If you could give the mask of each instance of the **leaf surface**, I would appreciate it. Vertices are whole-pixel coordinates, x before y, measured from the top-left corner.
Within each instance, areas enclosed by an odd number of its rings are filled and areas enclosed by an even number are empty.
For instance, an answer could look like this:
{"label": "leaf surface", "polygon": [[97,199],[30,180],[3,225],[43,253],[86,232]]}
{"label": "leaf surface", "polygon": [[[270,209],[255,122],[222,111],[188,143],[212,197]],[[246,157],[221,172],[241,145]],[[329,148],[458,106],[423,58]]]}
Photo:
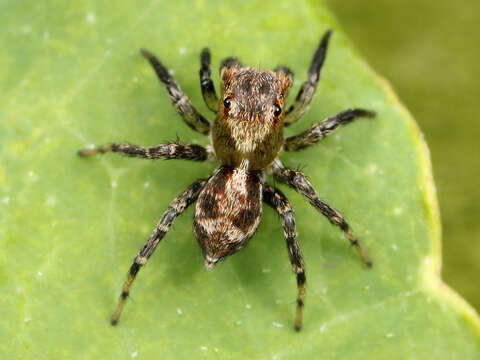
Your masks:
{"label": "leaf surface", "polygon": [[[2,101],[0,131],[0,292],[0,351],[6,359],[44,359],[87,358],[115,359],[198,358],[444,359],[472,359],[480,357],[480,323],[474,311],[439,280],[440,256],[439,218],[428,152],[416,125],[390,89],[360,57],[326,7],[313,1],[284,2],[158,1],[132,3],[121,0],[114,3],[83,1],[71,3],[2,2],[0,9],[9,16],[0,23],[0,94]],[[201,254],[192,233],[192,208],[180,217],[137,279],[118,327],[110,327],[109,321],[129,265],[170,201],[195,179],[209,177],[217,164],[174,161],[146,161],[109,155],[88,159],[77,158],[75,150],[88,145],[122,140],[149,146],[178,138],[185,142],[208,143],[208,139],[188,128],[177,115],[149,65],[138,53],[140,46],[150,49],[168,66],[198,109],[213,118],[203,103],[198,81],[199,53],[204,46],[211,47],[214,82],[218,84],[217,66],[224,57],[235,55],[251,67],[272,68],[281,63],[290,66],[297,76],[292,98],[306,76],[306,70],[321,35],[328,27],[335,30],[318,90],[307,116],[286,130],[287,137],[351,106],[377,110],[378,118],[358,120],[308,150],[280,156],[287,167],[302,167],[322,197],[344,213],[376,264],[369,271],[344,237],[296,193],[280,185],[295,207],[298,233],[307,268],[307,293],[303,332],[294,333],[296,282],[288,261],[279,218],[266,206],[260,229],[247,247],[210,272],[203,270]]]}

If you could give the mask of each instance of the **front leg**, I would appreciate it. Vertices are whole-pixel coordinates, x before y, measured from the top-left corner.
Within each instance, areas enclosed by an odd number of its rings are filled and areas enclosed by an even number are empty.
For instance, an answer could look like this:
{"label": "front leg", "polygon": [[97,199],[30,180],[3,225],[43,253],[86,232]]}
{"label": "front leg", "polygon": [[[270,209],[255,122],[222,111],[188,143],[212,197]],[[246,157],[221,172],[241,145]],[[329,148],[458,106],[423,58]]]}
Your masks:
{"label": "front leg", "polygon": [[112,143],[92,148],[86,148],[79,150],[77,154],[80,156],[88,156],[110,152],[117,153],[124,156],[135,157],[150,159],[183,159],[197,161],[205,161],[208,157],[210,155],[208,149],[202,146],[193,144],[184,144],[176,142],[172,143],[162,144],[151,147],[145,147],[128,143]]}
{"label": "front leg", "polygon": [[305,268],[302,252],[301,252],[297,238],[294,214],[293,210],[288,200],[280,190],[274,188],[266,183],[264,190],[264,201],[275,209],[282,218],[284,235],[286,242],[289,256],[294,272],[296,273],[297,279],[298,294],[297,299],[297,315],[295,323],[295,328],[298,332],[302,326],[303,312],[305,293],[305,281],[306,283]]}
{"label": "front leg", "polygon": [[155,250],[158,244],[169,230],[176,218],[178,216],[191,204],[197,199],[199,194],[206,182],[206,180],[197,180],[172,201],[154,230],[152,234],[135,258],[133,263],[130,268],[128,276],[123,286],[119,301],[114,314],[111,319],[111,324],[116,326],[126,301],[129,295],[130,288],[138,272],[146,263]]}
{"label": "front leg", "polygon": [[217,113],[218,109],[219,101],[216,94],[214,85],[211,79],[211,72],[210,67],[211,57],[209,48],[204,48],[201,53],[201,67],[199,72],[201,89],[204,100],[207,106],[212,112]]}
{"label": "front leg", "polygon": [[284,122],[285,126],[289,126],[299,120],[307,110],[316,90],[320,77],[320,73],[326,56],[328,44],[332,31],[328,30],[323,36],[318,47],[313,56],[310,66],[308,70],[307,79],[302,85],[296,97],[294,102],[286,112]]}
{"label": "front leg", "polygon": [[286,138],[284,145],[284,150],[289,151],[295,151],[303,149],[316,143],[331,133],[339,127],[347,124],[359,117],[374,117],[376,112],[362,109],[350,109],[334,115],[319,123],[314,124],[311,128],[297,135]]}
{"label": "front leg", "polygon": [[141,49],[141,54],[148,60],[155,71],[160,81],[164,86],[177,112],[192,129],[204,134],[208,134],[210,128],[210,124],[196,109],[187,95],[182,90],[179,85],[168,71],[168,69],[159,61],[157,57],[145,49]]}
{"label": "front leg", "polygon": [[352,245],[357,249],[366,265],[370,267],[373,263],[350,228],[343,215],[339,211],[332,207],[319,197],[316,191],[312,185],[301,171],[291,169],[283,167],[281,163],[277,159],[273,164],[271,169],[276,180],[286,184],[299,191],[306,199],[314,207],[328,219],[333,225],[337,226],[346,234]]}

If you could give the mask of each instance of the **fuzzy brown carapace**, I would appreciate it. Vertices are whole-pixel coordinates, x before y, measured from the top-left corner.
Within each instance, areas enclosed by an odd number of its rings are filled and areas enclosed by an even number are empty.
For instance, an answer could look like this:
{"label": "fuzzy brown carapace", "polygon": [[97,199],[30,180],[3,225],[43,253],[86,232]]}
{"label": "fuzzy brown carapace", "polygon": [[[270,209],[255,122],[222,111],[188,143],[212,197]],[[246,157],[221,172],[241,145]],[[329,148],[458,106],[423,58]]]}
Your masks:
{"label": "fuzzy brown carapace", "polygon": [[132,284],[140,268],[144,266],[177,217],[191,204],[196,201],[193,229],[204,256],[204,266],[210,270],[221,260],[243,248],[255,233],[261,220],[263,202],[273,207],[282,219],[284,235],[291,264],[297,279],[298,290],[295,329],[301,330],[305,292],[305,266],[297,238],[293,208],[281,191],[266,183],[266,175],[271,175],[279,182],[287,184],[301,193],[305,199],[331,222],[342,230],[368,266],[372,263],[341,213],[322,200],[302,171],[286,168],[278,158],[281,151],[296,151],[314,144],[342,125],[350,123],[358,117],[373,117],[375,112],[362,109],[350,109],[330,117],[299,134],[285,139],[283,133],[284,128],[300,119],[309,107],[320,78],[320,71],[324,62],[331,31],[326,31],[312,59],[307,76],[291,106],[287,108],[286,103],[288,92],[292,84],[293,74],[287,67],[281,66],[272,71],[245,67],[234,57],[225,59],[220,66],[221,96],[218,100],[211,77],[209,49],[204,49],[201,54],[200,83],[203,97],[209,109],[217,115],[213,125],[198,112],[164,65],[149,51],[142,49],[141,53],[150,62],[178,113],[192,129],[210,136],[213,145],[207,147],[177,142],[163,144],[151,147],[144,147],[128,143],[115,143],[79,150],[78,155],[85,156],[108,152],[114,152],[127,156],[151,159],[182,159],[198,161],[212,160],[220,162],[218,169],[207,179],[197,180],[172,201],[151,235],[133,261],[118,304],[111,321],[113,325],[117,324]]}

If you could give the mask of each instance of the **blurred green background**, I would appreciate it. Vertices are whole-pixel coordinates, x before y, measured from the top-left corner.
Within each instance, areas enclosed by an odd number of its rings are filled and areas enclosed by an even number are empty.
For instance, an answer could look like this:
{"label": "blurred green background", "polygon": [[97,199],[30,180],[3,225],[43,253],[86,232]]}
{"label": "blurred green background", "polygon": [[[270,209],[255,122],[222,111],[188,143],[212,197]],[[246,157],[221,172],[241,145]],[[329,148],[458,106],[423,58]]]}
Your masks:
{"label": "blurred green background", "polygon": [[345,1],[327,0],[329,5],[358,49],[376,71],[391,82],[399,96],[416,118],[430,147],[443,224],[443,278],[472,304],[476,309],[480,311],[480,288],[477,277],[480,273],[480,192],[479,188],[480,170],[480,127],[479,123],[480,67],[480,0],[461,0],[453,2],[438,2],[430,0],[386,0],[371,2],[357,0]]}

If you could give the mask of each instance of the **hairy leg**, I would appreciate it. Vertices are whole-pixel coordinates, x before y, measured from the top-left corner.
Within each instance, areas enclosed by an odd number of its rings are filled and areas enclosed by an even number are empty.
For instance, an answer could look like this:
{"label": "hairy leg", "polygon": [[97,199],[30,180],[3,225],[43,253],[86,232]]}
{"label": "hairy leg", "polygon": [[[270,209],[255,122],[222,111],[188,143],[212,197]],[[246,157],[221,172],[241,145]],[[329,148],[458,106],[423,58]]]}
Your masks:
{"label": "hairy leg", "polygon": [[112,152],[125,156],[152,159],[182,159],[198,161],[205,161],[210,154],[206,148],[202,146],[193,144],[183,144],[176,142],[174,143],[161,144],[151,147],[144,147],[128,143],[112,143],[93,148],[86,148],[78,151],[78,156],[89,156],[101,153]]}
{"label": "hairy leg", "polygon": [[191,204],[196,200],[201,190],[205,184],[207,180],[198,180],[188,187],[173,200],[157,225],[155,229],[134,260],[133,264],[131,265],[127,279],[123,286],[119,301],[115,311],[111,319],[111,324],[116,326],[126,301],[129,295],[130,288],[140,268],[146,264],[149,258],[154,252],[157,246],[164,236],[169,230],[178,215],[179,215]]}
{"label": "hairy leg", "polygon": [[298,296],[297,297],[297,314],[295,324],[295,328],[298,332],[302,326],[303,313],[305,293],[305,284],[306,280],[305,273],[305,266],[303,260],[303,256],[298,243],[293,209],[287,199],[281,191],[267,184],[264,188],[264,201],[275,209],[282,218],[284,235],[286,242],[290,260],[294,271],[297,277]]}
{"label": "hairy leg", "polygon": [[160,81],[164,85],[168,95],[172,102],[176,110],[186,123],[193,129],[204,134],[208,134],[210,128],[210,124],[196,109],[188,97],[181,89],[179,85],[169,73],[166,67],[159,61],[157,57],[145,49],[141,49],[141,54],[148,60],[155,71]]}
{"label": "hairy leg", "polygon": [[307,80],[302,85],[296,97],[294,102],[286,112],[285,121],[285,127],[299,120],[307,110],[310,103],[315,93],[320,77],[320,72],[324,62],[326,55],[328,44],[332,31],[328,30],[323,36],[319,45],[313,56],[307,75]]}
{"label": "hairy leg", "polygon": [[210,67],[211,59],[210,50],[207,48],[203,48],[201,55],[201,67],[199,72],[201,89],[203,98],[207,106],[212,112],[217,113],[218,109],[218,103],[219,101],[215,92],[215,88],[213,83],[211,79],[211,72]]}
{"label": "hairy leg", "polygon": [[339,211],[332,207],[319,197],[316,191],[306,177],[301,171],[284,168],[278,160],[273,163],[272,169],[275,179],[292,187],[300,192],[312,206],[313,206],[330,221],[333,225],[337,226],[346,234],[352,245],[357,249],[366,265],[370,267],[373,263],[359,242],[344,217]]}
{"label": "hairy leg", "polygon": [[309,129],[297,135],[286,138],[284,145],[284,150],[289,151],[294,151],[303,149],[316,143],[322,139],[342,125],[345,125],[353,121],[359,117],[375,117],[375,112],[369,110],[359,109],[350,109],[329,117],[323,121],[315,124]]}

